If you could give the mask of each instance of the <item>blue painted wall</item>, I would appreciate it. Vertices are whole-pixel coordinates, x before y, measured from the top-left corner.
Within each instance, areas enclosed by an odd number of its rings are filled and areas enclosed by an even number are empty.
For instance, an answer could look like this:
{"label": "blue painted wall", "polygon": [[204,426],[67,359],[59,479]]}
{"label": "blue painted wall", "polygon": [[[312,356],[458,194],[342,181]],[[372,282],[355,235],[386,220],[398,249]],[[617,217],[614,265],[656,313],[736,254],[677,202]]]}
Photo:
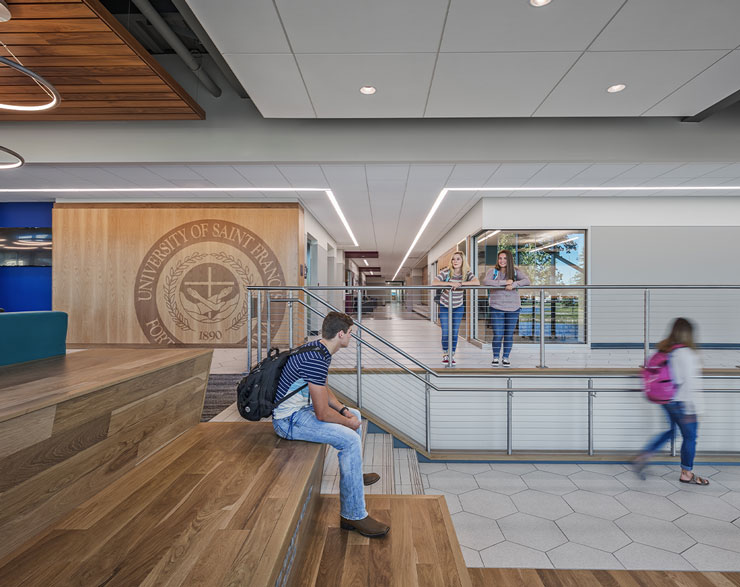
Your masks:
{"label": "blue painted wall", "polygon": [[[9,312],[43,310],[52,310],[52,267],[0,267],[0,307]],[[52,202],[30,202],[14,203],[0,203],[0,227],[52,227]]]}

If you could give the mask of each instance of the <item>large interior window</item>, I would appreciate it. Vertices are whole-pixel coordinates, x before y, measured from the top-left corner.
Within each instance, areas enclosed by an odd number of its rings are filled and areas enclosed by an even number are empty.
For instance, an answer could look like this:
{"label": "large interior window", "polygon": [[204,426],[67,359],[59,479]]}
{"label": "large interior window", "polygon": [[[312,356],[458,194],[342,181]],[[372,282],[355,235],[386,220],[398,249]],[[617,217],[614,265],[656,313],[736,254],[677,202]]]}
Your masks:
{"label": "large interior window", "polygon": [[[586,285],[586,254],[584,230],[507,230],[489,229],[474,236],[474,270],[481,279],[495,265],[499,251],[509,249],[513,254],[515,265],[526,272],[533,286],[544,287],[545,338],[548,342],[573,343],[586,343],[586,296],[583,290],[548,290],[546,286],[559,285]],[[515,336],[517,342],[539,342],[540,318],[539,312],[540,290],[521,290],[522,308]],[[482,291],[477,297],[474,337],[484,343],[490,343],[492,338],[488,300]]]}

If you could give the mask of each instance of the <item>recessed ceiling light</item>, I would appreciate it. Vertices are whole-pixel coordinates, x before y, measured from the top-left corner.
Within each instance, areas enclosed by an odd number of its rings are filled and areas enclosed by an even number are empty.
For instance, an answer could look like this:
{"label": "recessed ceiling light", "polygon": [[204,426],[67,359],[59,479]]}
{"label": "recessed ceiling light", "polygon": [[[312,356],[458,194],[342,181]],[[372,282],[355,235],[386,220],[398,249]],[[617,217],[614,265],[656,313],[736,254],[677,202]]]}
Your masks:
{"label": "recessed ceiling light", "polygon": [[607,92],[612,93],[617,93],[622,91],[626,88],[626,84],[616,84],[607,88]]}
{"label": "recessed ceiling light", "polygon": [[363,94],[366,95],[372,95],[376,93],[376,88],[372,86],[362,86],[359,91]]}
{"label": "recessed ceiling light", "polygon": [[550,0],[530,0],[530,4],[535,7],[541,7],[546,5],[550,3],[552,1]]}

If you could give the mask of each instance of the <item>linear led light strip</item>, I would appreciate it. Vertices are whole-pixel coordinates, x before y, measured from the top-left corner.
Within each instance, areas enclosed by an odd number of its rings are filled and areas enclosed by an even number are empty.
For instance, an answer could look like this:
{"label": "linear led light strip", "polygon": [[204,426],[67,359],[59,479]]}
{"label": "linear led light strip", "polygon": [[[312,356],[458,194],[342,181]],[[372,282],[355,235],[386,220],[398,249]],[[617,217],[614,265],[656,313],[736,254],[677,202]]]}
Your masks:
{"label": "linear led light strip", "polygon": [[592,191],[683,191],[687,190],[696,191],[705,191],[740,190],[740,186],[568,186],[546,187],[491,187],[443,188],[437,197],[422,225],[390,281],[394,281],[398,274],[435,213],[449,191],[474,192],[484,191],[489,192],[510,192],[571,191],[575,192]]}
{"label": "linear led light strip", "polygon": [[332,191],[324,188],[270,188],[248,187],[197,187],[189,188],[183,187],[161,188],[146,188],[139,188],[9,188],[0,188],[0,193],[132,193],[150,193],[154,192],[169,193],[237,192],[324,192],[328,198],[355,246],[359,245]]}

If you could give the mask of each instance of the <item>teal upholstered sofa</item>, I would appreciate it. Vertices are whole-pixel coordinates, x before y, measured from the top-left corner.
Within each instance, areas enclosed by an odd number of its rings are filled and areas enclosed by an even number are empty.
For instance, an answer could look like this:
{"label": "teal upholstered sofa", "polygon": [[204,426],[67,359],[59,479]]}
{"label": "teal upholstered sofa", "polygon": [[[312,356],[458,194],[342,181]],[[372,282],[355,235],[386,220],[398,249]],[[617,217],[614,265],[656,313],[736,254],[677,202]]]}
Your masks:
{"label": "teal upholstered sofa", "polygon": [[20,312],[0,313],[0,366],[30,361],[65,354],[66,350],[66,338],[68,322],[68,316],[65,312],[51,311],[37,311],[33,312]]}

